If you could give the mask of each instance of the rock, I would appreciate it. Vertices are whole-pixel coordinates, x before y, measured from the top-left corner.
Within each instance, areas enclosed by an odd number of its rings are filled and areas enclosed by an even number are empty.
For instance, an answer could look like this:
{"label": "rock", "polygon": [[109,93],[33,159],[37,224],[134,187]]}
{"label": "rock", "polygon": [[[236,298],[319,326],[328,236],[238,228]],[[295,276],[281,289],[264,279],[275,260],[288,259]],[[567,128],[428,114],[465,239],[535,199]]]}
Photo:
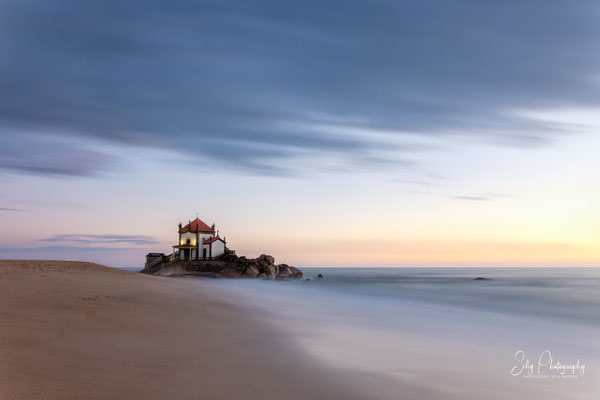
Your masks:
{"label": "rock", "polygon": [[304,279],[304,281],[308,282],[312,281],[308,278]]}
{"label": "rock", "polygon": [[240,271],[241,274],[242,270],[243,272],[244,266],[236,262],[228,262],[225,264],[225,268],[229,269],[236,270],[236,269]]}
{"label": "rock", "polygon": [[275,259],[271,255],[261,254],[259,257],[259,259],[261,259],[265,261],[269,264],[275,264]]}
{"label": "rock", "polygon": [[260,272],[256,266],[252,265],[248,265],[244,270],[242,274],[243,277],[248,278],[257,278],[260,273]]}
{"label": "rock", "polygon": [[265,265],[264,261],[258,260],[256,264],[252,264],[256,266],[260,273],[261,273],[265,272],[265,268],[266,264]]}
{"label": "rock", "polygon": [[288,267],[291,273],[291,277],[295,279],[299,279],[303,278],[303,274],[301,270],[295,267],[291,266],[289,267]]}
{"label": "rock", "polygon": [[267,279],[288,280],[292,278],[298,279],[303,278],[303,274],[301,270],[295,267],[284,264],[276,265],[274,257],[266,254],[261,254],[258,258],[249,259],[244,256],[239,257],[232,252],[228,252],[220,256],[218,260],[198,260],[192,261],[188,260],[166,261],[161,262],[151,268],[147,268],[142,271],[144,273],[165,276],[183,276],[187,275],[202,276],[207,276],[219,278],[258,278]]}
{"label": "rock", "polygon": [[242,276],[241,271],[237,269],[232,269],[226,268],[221,270],[215,274],[215,277],[220,278],[241,278]]}
{"label": "rock", "polygon": [[238,258],[236,254],[232,253],[228,253],[223,255],[222,255],[220,259],[227,262],[234,262],[238,260]]}
{"label": "rock", "polygon": [[473,279],[478,281],[482,280],[490,280],[489,278],[479,277]]}
{"label": "rock", "polygon": [[316,277],[316,279],[324,279],[324,276],[323,275],[319,273]]}
{"label": "rock", "polygon": [[275,265],[270,264],[266,264],[268,265],[265,265],[264,270],[265,275],[269,277],[274,277],[278,275],[279,271],[279,267]]}
{"label": "rock", "polygon": [[291,278],[292,276],[292,272],[290,268],[286,266],[283,266],[283,268],[280,264],[280,268],[279,272],[276,277],[277,280],[287,280]]}

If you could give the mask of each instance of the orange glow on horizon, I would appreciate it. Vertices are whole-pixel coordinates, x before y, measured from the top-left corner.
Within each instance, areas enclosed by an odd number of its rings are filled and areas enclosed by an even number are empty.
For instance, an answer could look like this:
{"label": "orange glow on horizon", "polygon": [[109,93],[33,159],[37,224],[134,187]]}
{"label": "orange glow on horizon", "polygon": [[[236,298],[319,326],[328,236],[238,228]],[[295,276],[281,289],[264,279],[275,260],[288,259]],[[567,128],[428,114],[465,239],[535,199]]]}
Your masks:
{"label": "orange glow on horizon", "polygon": [[[529,243],[505,242],[449,241],[430,242],[426,241],[312,241],[277,242],[271,244],[270,249],[279,262],[294,263],[299,265],[380,266],[545,266],[600,266],[600,246],[577,244],[542,242]],[[258,255],[264,247],[258,244],[238,248],[240,254]]]}

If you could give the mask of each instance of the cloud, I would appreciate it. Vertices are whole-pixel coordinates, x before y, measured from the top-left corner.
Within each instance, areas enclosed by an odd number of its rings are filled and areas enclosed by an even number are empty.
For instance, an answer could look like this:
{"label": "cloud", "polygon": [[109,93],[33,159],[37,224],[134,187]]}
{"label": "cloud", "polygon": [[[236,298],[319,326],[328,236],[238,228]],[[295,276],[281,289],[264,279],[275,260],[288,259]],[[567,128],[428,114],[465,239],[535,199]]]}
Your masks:
{"label": "cloud", "polygon": [[[251,173],[291,175],[311,164],[312,158],[328,158],[353,166],[367,162],[377,168],[389,168],[390,152],[399,160],[418,150],[410,147],[414,134],[436,139],[472,137],[491,143],[528,148],[547,144],[568,128],[521,114],[520,110],[600,105],[597,72],[600,68],[598,2],[558,0],[551,8],[544,0],[487,2],[428,0],[418,2],[346,0],[292,2],[271,0],[252,3],[240,0],[163,2],[155,0],[116,1],[63,0],[58,2],[7,0],[0,4],[0,134],[13,133],[14,154],[2,151],[0,169],[52,176],[94,176],[111,164],[111,157],[93,148],[97,141],[174,150],[189,160],[210,161]],[[72,146],[63,143],[46,154],[40,146],[24,146],[28,139],[37,142],[59,135],[90,139]],[[363,133],[350,132],[359,127]]]}
{"label": "cloud", "polygon": [[24,209],[14,208],[10,208],[0,207],[0,211],[15,212],[21,212],[25,211]]}
{"label": "cloud", "polygon": [[[47,242],[78,243],[76,244],[96,244],[100,245],[105,244],[130,244],[139,245],[154,244],[158,243],[155,239],[149,236],[139,235],[129,235],[107,234],[103,235],[81,234],[61,234],[48,238],[37,239],[38,241]],[[99,247],[93,247],[93,249],[97,249]]]}
{"label": "cloud", "polygon": [[449,196],[452,198],[461,200],[476,201],[488,201],[492,199],[490,197],[480,196],[470,196],[464,195],[462,196]]}
{"label": "cloud", "polygon": [[504,198],[511,197],[511,194],[490,192],[491,193],[486,193],[475,195],[457,195],[447,196],[454,199],[472,201],[489,201]]}
{"label": "cloud", "polygon": [[29,254],[50,254],[57,253],[62,256],[67,255],[68,258],[68,252],[103,252],[126,251],[139,251],[139,248],[110,247],[102,246],[73,246],[57,245],[55,246],[20,247],[0,247],[0,254],[15,255],[20,257],[25,257]]}
{"label": "cloud", "polygon": [[0,137],[0,169],[21,173],[46,176],[71,177],[86,176],[94,176],[109,169],[116,161],[113,156],[94,150],[90,150],[81,145],[70,143],[63,138],[47,135],[32,134],[16,135],[7,134]]}

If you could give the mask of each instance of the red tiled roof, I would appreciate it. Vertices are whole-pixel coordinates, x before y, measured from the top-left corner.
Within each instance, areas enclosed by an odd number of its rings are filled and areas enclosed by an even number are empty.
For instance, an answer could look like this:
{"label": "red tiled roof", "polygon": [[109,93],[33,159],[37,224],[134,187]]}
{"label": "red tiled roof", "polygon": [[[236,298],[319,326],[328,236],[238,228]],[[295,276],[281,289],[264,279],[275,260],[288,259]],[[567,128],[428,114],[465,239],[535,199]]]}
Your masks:
{"label": "red tiled roof", "polygon": [[214,233],[214,232],[210,226],[209,226],[198,218],[194,219],[196,220],[191,221],[191,223],[187,224],[181,228],[180,232],[188,232],[186,231],[195,232],[201,232]]}
{"label": "red tiled roof", "polygon": [[182,244],[180,245],[175,245],[172,247],[177,248],[196,248],[196,246],[191,244]]}
{"label": "red tiled roof", "polygon": [[207,239],[204,239],[203,242],[205,244],[209,244],[216,241],[217,240],[219,240],[224,241],[221,238],[217,237],[211,237]]}

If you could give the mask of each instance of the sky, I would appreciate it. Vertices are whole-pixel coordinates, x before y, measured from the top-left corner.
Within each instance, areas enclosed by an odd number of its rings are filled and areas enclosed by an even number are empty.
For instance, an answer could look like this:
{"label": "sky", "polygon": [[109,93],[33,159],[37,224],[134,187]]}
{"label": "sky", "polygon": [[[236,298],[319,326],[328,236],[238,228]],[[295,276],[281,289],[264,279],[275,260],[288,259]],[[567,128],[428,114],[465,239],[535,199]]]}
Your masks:
{"label": "sky", "polygon": [[170,252],[177,239],[177,224],[199,217],[209,224],[215,223],[231,249],[245,255],[273,254],[277,261],[300,266],[600,266],[600,72],[600,2],[592,1],[508,0],[504,1],[428,0],[232,1],[0,0],[0,258],[88,260],[114,266],[142,266],[146,252]]}

